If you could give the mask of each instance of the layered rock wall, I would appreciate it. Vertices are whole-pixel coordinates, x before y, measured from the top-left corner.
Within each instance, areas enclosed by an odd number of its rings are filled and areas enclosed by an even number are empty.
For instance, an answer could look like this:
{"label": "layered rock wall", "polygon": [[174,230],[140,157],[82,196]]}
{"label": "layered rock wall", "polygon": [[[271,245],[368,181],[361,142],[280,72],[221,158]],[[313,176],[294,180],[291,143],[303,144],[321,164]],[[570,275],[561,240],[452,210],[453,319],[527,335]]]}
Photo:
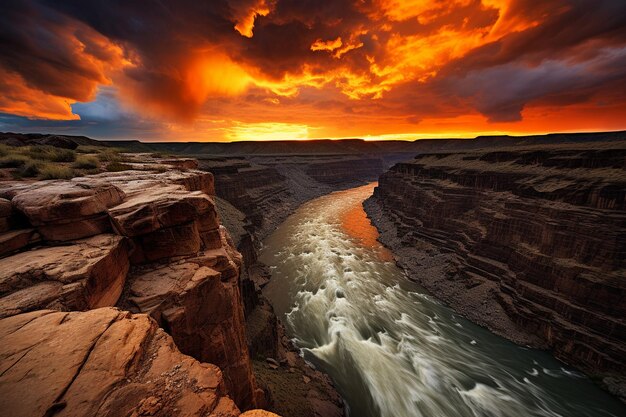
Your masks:
{"label": "layered rock wall", "polygon": [[565,149],[558,147],[421,155],[410,162],[398,164],[381,176],[373,198],[366,203],[366,209],[382,232],[382,239],[392,247],[412,277],[466,316],[516,341],[549,347],[558,358],[594,374],[626,373],[626,210],[626,147],[612,144],[609,149]]}

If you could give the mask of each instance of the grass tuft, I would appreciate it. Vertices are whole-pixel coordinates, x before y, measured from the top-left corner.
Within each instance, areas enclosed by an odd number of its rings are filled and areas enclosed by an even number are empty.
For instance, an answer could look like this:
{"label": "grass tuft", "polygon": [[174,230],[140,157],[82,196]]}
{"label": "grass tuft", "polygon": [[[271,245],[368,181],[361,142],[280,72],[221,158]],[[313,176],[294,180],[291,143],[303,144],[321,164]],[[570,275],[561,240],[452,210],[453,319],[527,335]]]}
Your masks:
{"label": "grass tuft", "polygon": [[74,171],[70,168],[65,166],[49,164],[44,164],[40,169],[40,178],[45,180],[48,179],[70,179],[74,177]]}
{"label": "grass tuft", "polygon": [[76,169],[80,169],[91,170],[96,169],[100,166],[100,162],[96,157],[90,156],[80,155],[72,165],[72,168]]}

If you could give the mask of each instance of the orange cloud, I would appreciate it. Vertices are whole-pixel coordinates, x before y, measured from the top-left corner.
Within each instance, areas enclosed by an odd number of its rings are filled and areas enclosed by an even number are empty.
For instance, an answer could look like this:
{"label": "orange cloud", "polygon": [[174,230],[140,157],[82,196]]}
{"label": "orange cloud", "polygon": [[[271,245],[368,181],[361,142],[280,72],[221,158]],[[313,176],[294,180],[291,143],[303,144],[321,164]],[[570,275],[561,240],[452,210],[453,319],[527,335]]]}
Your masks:
{"label": "orange cloud", "polygon": [[235,1],[234,8],[235,14],[234,19],[236,23],[234,27],[236,31],[240,33],[243,36],[250,38],[253,36],[253,31],[255,20],[257,16],[267,16],[271,10],[271,5],[265,0],[253,0],[253,2],[249,2],[244,0],[245,1]]}
{"label": "orange cloud", "polygon": [[62,120],[76,119],[70,105],[93,100],[98,86],[112,84],[119,100],[132,106],[139,115],[164,123],[164,132],[189,138],[212,137],[228,140],[249,137],[294,136],[298,137],[349,136],[389,137],[395,135],[460,135],[464,132],[518,132],[541,129],[564,129],[573,116],[563,110],[586,107],[588,118],[580,110],[573,126],[617,126],[616,112],[626,97],[607,93],[623,89],[626,76],[626,4],[617,0],[592,1],[468,0],[433,1],[419,0],[341,0],[329,2],[282,0],[225,0],[221,2],[182,1],[147,10],[144,1],[125,2],[123,7],[103,7],[101,3],[56,2],[52,0],[11,2],[0,18],[5,41],[0,48],[0,111],[14,115]]}
{"label": "orange cloud", "polygon": [[318,39],[311,45],[310,49],[313,51],[327,51],[332,52],[339,48],[341,48],[343,44],[340,36],[333,40],[324,41],[320,39]]}
{"label": "orange cloud", "polygon": [[73,120],[79,119],[78,115],[72,113],[71,105],[77,101],[75,100],[51,95],[28,86],[25,81],[19,74],[10,72],[0,68],[0,78],[2,81],[2,94],[0,94],[0,112],[36,119]]}

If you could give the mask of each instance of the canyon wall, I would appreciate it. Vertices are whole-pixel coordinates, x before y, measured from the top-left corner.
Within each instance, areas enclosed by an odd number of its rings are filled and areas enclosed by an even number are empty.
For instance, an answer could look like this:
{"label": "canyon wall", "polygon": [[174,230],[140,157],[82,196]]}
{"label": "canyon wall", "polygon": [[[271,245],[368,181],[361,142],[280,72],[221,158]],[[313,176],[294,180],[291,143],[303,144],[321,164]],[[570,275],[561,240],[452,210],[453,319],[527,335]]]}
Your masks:
{"label": "canyon wall", "polygon": [[382,157],[346,155],[294,155],[284,156],[271,156],[227,157],[203,157],[199,159],[200,168],[214,174],[216,195],[230,203],[245,215],[249,224],[248,228],[258,239],[262,239],[285,219],[294,210],[304,202],[332,191],[362,184],[367,181],[374,181],[384,169]]}
{"label": "canyon wall", "polygon": [[381,240],[392,248],[411,277],[467,317],[515,341],[551,349],[558,358],[592,374],[624,376],[626,369],[626,141],[584,146],[530,146],[522,149],[478,150],[419,155],[413,161],[397,164],[381,176],[373,197],[364,204],[368,213],[381,232]]}
{"label": "canyon wall", "polygon": [[[242,259],[215,211],[213,174],[188,168],[196,163],[188,160],[165,161],[136,164],[137,170],[100,174],[66,180],[4,183],[0,185],[0,239],[3,243],[0,266],[0,332],[2,336],[0,390],[3,401],[13,398],[14,415],[57,415],[126,415],[128,407],[138,407],[135,415],[238,415],[240,410],[264,406],[265,395],[257,386],[248,352],[243,303],[239,284]],[[42,377],[23,379],[34,372]]]}

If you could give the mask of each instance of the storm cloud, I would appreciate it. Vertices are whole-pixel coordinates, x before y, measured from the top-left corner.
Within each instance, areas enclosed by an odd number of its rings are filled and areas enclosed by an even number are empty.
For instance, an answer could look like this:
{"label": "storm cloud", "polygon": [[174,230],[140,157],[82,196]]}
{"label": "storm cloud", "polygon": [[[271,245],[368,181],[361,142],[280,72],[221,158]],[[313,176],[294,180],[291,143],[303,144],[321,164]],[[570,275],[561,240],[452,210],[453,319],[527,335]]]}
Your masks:
{"label": "storm cloud", "polygon": [[0,112],[30,120],[69,120],[88,117],[107,123],[116,118],[128,123],[127,115],[186,126],[216,126],[273,122],[309,126],[323,134],[345,135],[350,124],[363,127],[356,134],[405,133],[419,125],[434,129],[440,119],[442,130],[455,120],[470,120],[467,131],[485,130],[489,124],[523,125],[526,113],[542,107],[543,113],[600,101],[618,113],[626,107],[623,95],[614,93],[626,80],[626,3],[620,0],[549,0],[542,2],[511,0],[398,1],[394,0],[227,0],[162,2],[157,0],[113,1],[43,0],[4,0],[0,17]]}

